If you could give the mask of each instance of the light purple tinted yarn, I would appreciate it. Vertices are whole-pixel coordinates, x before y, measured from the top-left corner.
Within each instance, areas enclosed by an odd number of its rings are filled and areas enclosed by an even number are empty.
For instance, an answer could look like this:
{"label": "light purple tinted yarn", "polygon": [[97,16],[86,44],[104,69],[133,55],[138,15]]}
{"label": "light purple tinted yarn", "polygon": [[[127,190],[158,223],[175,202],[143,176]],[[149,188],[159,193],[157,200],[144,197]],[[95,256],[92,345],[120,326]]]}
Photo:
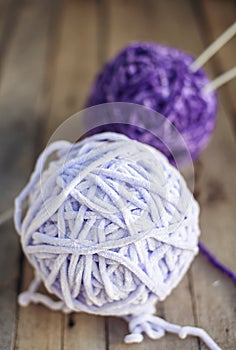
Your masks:
{"label": "light purple tinted yarn", "polygon": [[[190,66],[194,59],[193,57],[179,50],[150,43],[141,42],[139,43],[131,44],[124,49],[113,59],[107,63],[97,78],[92,88],[87,102],[87,106],[91,106],[108,102],[130,102],[143,105],[152,109],[162,114],[172,122],[184,138],[192,158],[196,159],[201,152],[206,147],[214,128],[216,119],[217,101],[215,92],[204,93],[203,87],[210,81],[202,68],[195,72],[191,71]],[[150,137],[147,132],[138,130],[135,126],[152,129],[155,135],[156,122],[154,117],[142,125],[138,119],[126,122],[135,125],[129,128],[127,125],[116,125],[99,128],[99,132],[103,130],[110,130],[123,133],[134,139],[147,143],[157,148],[160,146],[155,137]],[[166,150],[164,150],[166,156],[171,160],[171,154]]]}
{"label": "light purple tinted yarn", "polygon": [[207,257],[212,264],[226,275],[235,283],[236,283],[236,273],[223,264],[207,249],[203,243],[199,242],[199,248],[202,253]]}
{"label": "light purple tinted yarn", "polygon": [[[16,228],[21,237],[21,243],[25,254],[35,269],[36,276],[28,290],[19,296],[19,303],[24,307],[31,302],[42,303],[52,309],[66,312],[83,311],[94,314],[122,316],[129,324],[130,333],[125,338],[125,343],[142,342],[144,332],[152,339],[163,337],[166,331],[177,333],[182,339],[189,335],[199,336],[213,350],[220,349],[203,329],[188,326],[184,327],[172,324],[154,315],[156,301],[165,299],[178,284],[188,269],[198,250],[198,237],[200,233],[198,224],[199,208],[181,175],[159,151],[149,146],[130,139],[123,135],[114,133],[104,133],[93,136],[75,144],[63,140],[53,143],[41,154],[28,184],[15,201],[15,222]],[[37,288],[42,281],[47,289],[58,297],[60,301],[54,301],[48,296],[37,292]],[[22,221],[23,201],[29,197],[29,206]],[[57,160],[51,160],[45,170],[48,158],[57,151]]]}
{"label": "light purple tinted yarn", "polygon": [[[198,222],[198,206],[179,172],[172,167],[161,153],[146,145],[129,139],[123,135],[111,133],[92,136],[74,145],[67,143],[58,143],[58,148],[62,147],[59,154],[59,159],[51,162],[40,179],[29,185],[30,204],[25,219],[18,229],[21,235],[21,242],[25,252],[50,291],[63,300],[69,309],[104,314],[129,314],[131,310],[138,308],[155,295],[159,300],[163,300],[179,282],[198,250],[197,246],[199,233]],[[36,169],[35,174],[40,175]]]}

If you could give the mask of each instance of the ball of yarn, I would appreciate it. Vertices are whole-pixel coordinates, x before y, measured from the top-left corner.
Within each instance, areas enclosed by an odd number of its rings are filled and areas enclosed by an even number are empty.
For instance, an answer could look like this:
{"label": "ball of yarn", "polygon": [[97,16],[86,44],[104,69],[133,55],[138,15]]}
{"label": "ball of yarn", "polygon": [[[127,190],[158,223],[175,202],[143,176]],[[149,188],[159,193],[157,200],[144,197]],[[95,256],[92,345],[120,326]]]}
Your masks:
{"label": "ball of yarn", "polygon": [[[29,183],[16,200],[15,219],[16,227],[20,235],[24,252],[48,290],[62,300],[65,309],[104,315],[127,315],[139,313],[157,300],[164,300],[178,284],[198,251],[199,228],[198,224],[199,208],[181,175],[159,151],[149,146],[130,139],[124,135],[113,133],[103,133],[74,144],[64,141],[58,141],[50,145],[41,155]],[[21,220],[22,201],[29,196],[29,204],[25,217]],[[48,161],[49,154],[57,151],[57,159]]]}
{"label": "ball of yarn", "polygon": [[[193,159],[197,158],[208,143],[216,122],[217,102],[215,91],[205,92],[203,88],[210,81],[202,68],[194,72],[190,67],[194,60],[193,57],[175,48],[166,47],[151,43],[141,42],[128,45],[117,56],[107,63],[98,76],[91,90],[86,107],[109,102],[129,102],[142,105],[150,108],[160,113],[170,120],[181,134],[185,141]],[[109,130],[123,133],[131,138],[143,142],[147,143],[159,149],[159,144],[158,139],[145,130],[148,125],[155,135],[158,124],[154,118],[143,123],[138,117],[135,119],[132,115],[132,119],[125,121],[132,126],[119,124],[115,125],[105,126],[96,131]],[[164,150],[166,156],[171,160],[172,156],[168,150]],[[105,122],[109,123],[109,119]]]}

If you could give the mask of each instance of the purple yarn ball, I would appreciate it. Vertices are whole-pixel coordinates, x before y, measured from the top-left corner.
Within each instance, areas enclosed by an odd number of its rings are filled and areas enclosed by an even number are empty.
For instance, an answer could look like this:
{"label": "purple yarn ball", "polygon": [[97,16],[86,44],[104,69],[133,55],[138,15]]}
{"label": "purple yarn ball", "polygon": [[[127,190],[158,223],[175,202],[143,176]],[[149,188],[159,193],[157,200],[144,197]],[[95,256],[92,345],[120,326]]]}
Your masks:
{"label": "purple yarn ball", "polygon": [[[86,105],[88,107],[109,102],[128,102],[143,105],[160,113],[171,122],[173,123],[184,139],[189,152],[192,158],[196,159],[208,143],[215,126],[217,110],[217,99],[215,91],[208,92],[204,92],[203,87],[210,81],[203,69],[198,69],[195,73],[189,68],[194,60],[193,57],[177,49],[158,45],[151,43],[140,42],[129,45],[125,48],[113,59],[107,63],[97,77],[89,95]],[[158,148],[160,143],[149,131],[145,131],[147,125],[149,125],[149,130],[155,135],[158,124],[155,118],[146,122],[146,125],[138,119],[126,120],[126,124],[115,124],[97,128],[96,132],[111,130],[125,134],[131,138]],[[171,162],[172,156],[166,147],[164,152]],[[105,121],[109,124],[109,120]]]}

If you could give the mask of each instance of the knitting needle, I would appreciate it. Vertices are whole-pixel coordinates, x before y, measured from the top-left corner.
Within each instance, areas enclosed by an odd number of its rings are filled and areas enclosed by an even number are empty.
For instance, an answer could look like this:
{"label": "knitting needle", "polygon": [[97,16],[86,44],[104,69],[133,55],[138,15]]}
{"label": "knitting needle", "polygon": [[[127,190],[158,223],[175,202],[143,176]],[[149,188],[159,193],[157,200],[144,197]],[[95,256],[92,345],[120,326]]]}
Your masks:
{"label": "knitting needle", "polygon": [[234,67],[213,80],[214,81],[211,81],[207,84],[204,86],[203,91],[206,93],[208,93],[219,88],[220,87],[231,80],[236,77],[236,67]]}
{"label": "knitting needle", "polygon": [[191,64],[190,69],[194,72],[196,71],[204,65],[213,55],[231,39],[236,33],[236,22],[234,22],[228,29],[211,44],[195,61]]}

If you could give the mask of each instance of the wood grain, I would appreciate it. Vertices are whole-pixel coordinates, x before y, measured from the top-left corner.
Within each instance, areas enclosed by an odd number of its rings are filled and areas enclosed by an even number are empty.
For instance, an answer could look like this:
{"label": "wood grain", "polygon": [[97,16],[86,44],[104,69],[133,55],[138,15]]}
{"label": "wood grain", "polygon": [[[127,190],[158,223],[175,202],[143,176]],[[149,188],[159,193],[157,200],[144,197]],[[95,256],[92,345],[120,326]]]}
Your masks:
{"label": "wood grain", "polygon": [[[108,43],[108,57],[111,57],[118,49],[132,41],[145,40],[164,43],[181,47],[185,49],[188,43],[186,33],[184,36],[185,42],[179,41],[183,36],[184,29],[180,24],[185,21],[191,21],[191,11],[186,4],[173,4],[173,10],[169,3],[149,1],[148,7],[146,1],[137,1],[135,8],[135,12],[132,12],[133,5],[133,1],[115,1],[111,2],[107,1],[110,5],[109,10],[110,18],[110,35]],[[169,298],[161,305],[157,304],[157,313],[172,322],[177,322],[180,324],[194,324],[194,314],[192,306],[192,296],[189,287],[188,277],[185,277],[183,281]],[[198,340],[189,338],[182,342],[175,336],[169,335],[158,341],[158,346],[162,349],[168,349],[172,348],[179,349],[198,349]],[[113,333],[115,319],[111,319],[109,323],[109,343],[112,350],[124,349],[127,347],[122,342],[123,337],[127,332],[127,326],[123,325],[121,329],[119,327],[119,338],[117,335],[118,330]],[[136,349],[156,349],[157,345],[155,341],[145,339],[145,342],[139,345],[130,346]],[[175,23],[171,23],[174,15]],[[165,16],[168,10],[169,17]],[[175,300],[180,300],[177,304]],[[179,307],[181,302],[181,310]],[[122,328],[123,334],[121,332]]]}
{"label": "wood grain", "polygon": [[75,1],[65,1],[62,9],[63,15],[60,27],[60,38],[57,47],[57,51],[55,59],[53,63],[54,69],[53,75],[49,78],[53,80],[49,113],[45,121],[45,142],[47,142],[50,136],[61,123],[75,113],[84,108],[86,95],[87,96],[90,85],[98,68],[98,13],[99,12],[96,0],[82,1],[84,0]]}
{"label": "wood grain", "polygon": [[[235,2],[231,0],[224,1],[214,0],[189,1],[133,0],[89,0],[33,1],[0,0],[0,152],[1,190],[0,211],[10,208],[15,195],[23,186],[32,168],[36,155],[45,146],[53,131],[68,117],[83,108],[90,85],[96,73],[103,63],[130,41],[147,40],[174,46],[197,56],[218,35],[235,19]],[[207,348],[195,338],[188,338],[183,341],[169,334],[156,342],[146,338],[142,344],[124,345],[123,340],[128,331],[126,322],[116,317],[104,317],[75,313],[68,315],[51,311],[41,305],[31,305],[26,308],[18,308],[16,303],[17,291],[26,289],[34,274],[25,259],[21,268],[18,239],[10,222],[1,227],[0,268],[0,349],[36,350],[73,349],[117,350],[148,349],[203,350]],[[235,270],[236,253],[235,224],[236,191],[235,180],[236,163],[235,150],[235,133],[233,117],[235,113],[235,81],[219,90],[219,118],[215,133],[209,146],[195,166],[196,183],[195,192],[201,207],[202,240],[221,261]],[[236,342],[236,297],[235,288],[230,280],[213,267],[200,253],[189,272],[165,302],[157,304],[157,314],[172,322],[199,326],[205,329],[223,349],[233,350]],[[232,41],[205,66],[211,78],[235,65],[235,45]]]}
{"label": "wood grain", "polygon": [[[206,0],[201,0],[198,4],[202,20],[202,36],[206,46],[208,45],[219,36],[231,25],[236,21],[236,2],[233,0],[222,1]],[[225,72],[235,66],[236,48],[236,37],[234,37],[221,49],[216,54],[212,59],[212,63],[214,66],[216,76]],[[231,122],[234,128],[234,133],[236,133],[236,102],[235,98],[236,84],[236,79],[234,79],[220,88],[220,92],[222,97],[222,102],[224,105]]]}
{"label": "wood grain", "polygon": [[[42,71],[44,64],[44,57],[46,42],[45,24],[47,20],[47,2],[45,1],[38,5],[34,2],[26,7],[22,6],[17,10],[17,14],[14,31],[12,33],[12,37],[8,36],[8,46],[0,46],[8,49],[2,54],[2,70],[0,88],[0,158],[1,180],[0,184],[1,198],[0,202],[1,210],[7,209],[13,205],[13,199],[25,182],[32,168],[34,145],[34,135],[36,130],[37,118],[35,114],[35,102],[41,85]],[[1,329],[0,338],[0,349],[14,349],[14,344],[16,327],[15,322],[17,318],[16,295],[19,282],[19,274],[21,265],[19,251],[18,239],[12,224],[7,222],[1,229],[0,257],[1,261],[0,284],[0,325]],[[3,30],[4,36],[10,32]],[[12,19],[7,18],[5,22],[13,20],[14,14]],[[5,15],[11,15],[6,10]],[[32,28],[34,28],[34,34],[32,34]]]}
{"label": "wood grain", "polygon": [[19,7],[17,3],[13,0],[0,0],[0,70],[1,68],[1,64],[3,60],[8,48],[11,41],[11,37],[13,33],[16,26],[16,22],[18,18],[18,13]]}
{"label": "wood grain", "polygon": [[[0,349],[2,350],[9,349],[13,349],[15,332],[16,324],[16,318],[17,312],[16,301],[17,287],[19,276],[19,249],[18,240],[13,227],[12,223],[7,223],[1,227],[0,233],[1,237],[0,254],[0,262],[1,266],[0,277]],[[6,252],[8,252],[8,256],[6,259]]]}
{"label": "wood grain", "polygon": [[[235,142],[230,124],[222,107],[216,130],[210,145],[201,159],[202,165],[202,172],[200,181],[196,184],[200,190],[199,200],[201,207],[202,240],[208,247],[218,258],[222,262],[235,271],[236,254],[235,253],[236,245],[235,232],[236,228],[235,217],[235,194],[236,190],[235,181],[236,162],[235,153]],[[194,290],[198,322],[204,328],[209,331],[218,343],[224,349],[233,349],[236,337],[236,301],[236,296],[235,287],[230,280],[208,263],[207,259],[200,255],[192,269],[193,277],[198,275],[198,279],[194,283]]]}
{"label": "wood grain", "polygon": [[[37,132],[38,116],[36,112],[37,97],[41,90],[48,38],[47,37],[47,30],[49,19],[52,14],[51,9],[47,1],[31,1],[20,8],[15,30],[13,38],[4,61],[2,75],[0,92],[1,110],[1,150],[7,149],[5,153],[3,150],[3,166],[5,170],[4,182],[1,182],[1,188],[2,198],[7,206],[12,205],[12,199],[24,185],[32,169],[34,158],[34,140]],[[17,328],[16,343],[15,348],[20,349],[29,349],[38,348],[42,349],[39,335],[42,328],[48,326],[42,316],[42,323],[39,318],[40,310],[31,308],[25,309],[20,309],[17,316],[16,301],[16,294],[18,287],[15,282],[9,287],[10,291],[3,302],[4,308],[8,308],[9,302],[12,305],[8,312],[14,308],[11,318],[16,317],[18,321]],[[10,271],[14,269],[16,275],[19,271],[20,267],[13,250],[8,253],[6,262],[8,263],[7,273],[13,278],[14,274]],[[14,348],[14,337],[15,325],[10,326],[6,321],[3,325],[11,330],[13,334],[8,345],[1,341],[1,346],[6,349]],[[16,234],[12,229],[7,233],[14,238],[15,243]],[[27,274],[24,274],[24,288],[28,283]],[[29,345],[29,338],[33,336],[31,339],[31,345]],[[1,311],[1,316],[5,315]],[[10,318],[6,318],[7,322]]]}
{"label": "wood grain", "polygon": [[[52,134],[60,124],[73,114],[84,108],[85,100],[89,87],[98,68],[98,57],[99,53],[97,40],[98,38],[98,15],[99,11],[98,4],[95,0],[83,1],[64,1],[61,8],[61,13],[59,33],[54,33],[56,42],[52,43],[56,51],[49,58],[46,69],[51,74],[44,76],[46,80],[51,79],[51,84],[46,82],[48,99],[47,97],[48,110],[44,110],[45,115],[44,124],[44,133],[41,138],[41,142],[45,145]],[[60,330],[60,337],[58,333],[61,348],[70,350],[77,349],[85,350],[89,348],[97,349],[101,350],[106,348],[106,343],[104,318],[79,313],[71,315],[62,315],[62,322],[63,326]],[[80,136],[80,131],[78,128],[78,139]],[[48,309],[47,313],[52,314]]]}
{"label": "wood grain", "polygon": [[[108,57],[111,57],[118,49],[132,41],[145,40],[172,44],[176,46],[181,45],[180,39],[183,35],[180,23],[186,20],[190,21],[189,16],[190,9],[186,6],[173,6],[172,13],[168,12],[170,19],[166,16],[166,10],[170,11],[170,6],[161,2],[150,1],[148,4],[144,1],[140,1],[136,2],[134,14],[131,9],[134,5],[133,1],[117,1],[109,2],[110,8],[109,10],[110,22],[108,48]],[[172,322],[178,322],[181,324],[194,324],[194,316],[188,278],[186,276],[183,281],[169,298],[161,305],[157,304],[157,313]],[[158,340],[158,346],[162,349],[198,349],[198,343],[196,339],[188,338],[185,342],[181,341],[175,336],[169,335],[162,339]],[[119,334],[114,324],[116,319],[111,319],[109,323],[109,343],[112,350],[125,349],[126,345],[122,343],[124,336],[127,332],[127,326],[119,327]],[[135,349],[156,349],[157,343],[146,338],[143,343],[138,345],[131,345]],[[176,28],[170,22],[173,14],[175,17]],[[176,300],[182,301],[185,300],[181,305],[181,309],[179,309],[179,303],[176,304]],[[127,27],[129,30],[127,34]],[[123,334],[121,332],[122,328]]]}
{"label": "wood grain", "polygon": [[[90,85],[98,68],[98,11],[99,13],[98,2],[89,0],[88,2],[81,1],[77,2],[70,1],[67,7],[64,24],[62,28],[61,50],[57,64],[57,73],[55,81],[55,87],[48,129],[50,132],[53,119],[54,128],[62,122],[66,118],[83,109]],[[73,314],[73,327],[69,327],[71,316],[69,315],[64,317],[64,349],[73,350],[79,349],[84,350],[91,348],[95,350],[106,350],[105,320],[101,317],[84,314]],[[80,137],[80,130],[78,130],[78,137]]]}
{"label": "wood grain", "polygon": [[[132,1],[112,1],[109,12],[111,26],[108,53],[109,58],[121,47],[134,40],[142,39],[165,43],[175,46],[197,55],[201,53],[204,47],[201,35],[201,21],[194,13],[194,6],[192,9],[188,2],[172,2],[170,7],[170,2],[149,2],[149,8],[140,0],[135,7],[135,11],[130,19]],[[164,316],[171,321],[183,324],[195,324],[199,326],[204,325],[211,335],[217,339],[221,345],[228,344],[232,347],[234,335],[226,340],[226,334],[220,330],[220,323],[215,323],[215,317],[207,317],[208,305],[213,305],[214,310],[212,314],[222,318],[226,329],[232,329],[231,324],[234,316],[232,311],[235,305],[233,297],[235,295],[232,286],[228,287],[226,297],[228,305],[226,315],[217,303],[218,298],[215,294],[215,289],[210,288],[205,292],[201,293],[199,279],[204,282],[206,268],[201,264],[201,273],[193,267],[198,265],[203,259],[208,269],[213,269],[206,260],[199,256],[188,276],[170,297],[164,303],[162,307]],[[221,260],[233,268],[235,260],[234,255],[235,243],[232,225],[228,238],[229,244],[222,238],[223,224],[220,231],[218,228],[218,236],[222,245],[217,245],[219,239],[215,240],[215,246],[211,245],[210,237],[208,235],[206,242]],[[191,348],[196,349],[201,345],[195,340],[178,341],[175,337],[168,336],[167,339],[159,341],[158,345],[162,348]],[[232,132],[229,128],[226,133],[223,133],[221,124],[225,124],[224,117],[225,113],[221,111],[217,132],[218,141],[221,145],[221,152],[226,157],[228,150],[226,150],[227,134],[231,132],[232,138]],[[206,182],[210,159],[217,157],[218,148],[211,144],[212,154],[202,160],[203,174]],[[203,232],[214,231],[214,227],[219,226],[220,212],[214,222],[202,219],[201,224]],[[126,347],[116,342],[117,334],[109,333],[110,343],[114,349],[121,349]],[[207,195],[211,197],[212,188],[198,186],[201,196]],[[222,212],[227,213],[227,217],[233,225],[233,218],[232,211],[236,204],[231,203],[230,207],[231,215],[227,210],[226,206]],[[209,63],[207,68],[210,75],[215,76]],[[232,169],[227,172],[232,181],[233,174]],[[231,153],[233,158],[232,150],[235,146],[231,137]],[[209,212],[202,206],[202,216]],[[147,348],[151,349],[154,344],[147,342]],[[176,304],[176,300],[182,300],[180,311],[179,307],[180,303]],[[216,172],[215,167],[212,163],[212,172]],[[123,335],[128,330],[123,326]],[[224,201],[219,194],[219,201]],[[216,193],[220,192],[217,185]],[[223,255],[229,258],[225,261]],[[147,12],[150,14],[147,21]],[[205,318],[205,323],[201,318]],[[229,247],[230,243],[233,248]],[[230,250],[229,254],[225,253]]]}

